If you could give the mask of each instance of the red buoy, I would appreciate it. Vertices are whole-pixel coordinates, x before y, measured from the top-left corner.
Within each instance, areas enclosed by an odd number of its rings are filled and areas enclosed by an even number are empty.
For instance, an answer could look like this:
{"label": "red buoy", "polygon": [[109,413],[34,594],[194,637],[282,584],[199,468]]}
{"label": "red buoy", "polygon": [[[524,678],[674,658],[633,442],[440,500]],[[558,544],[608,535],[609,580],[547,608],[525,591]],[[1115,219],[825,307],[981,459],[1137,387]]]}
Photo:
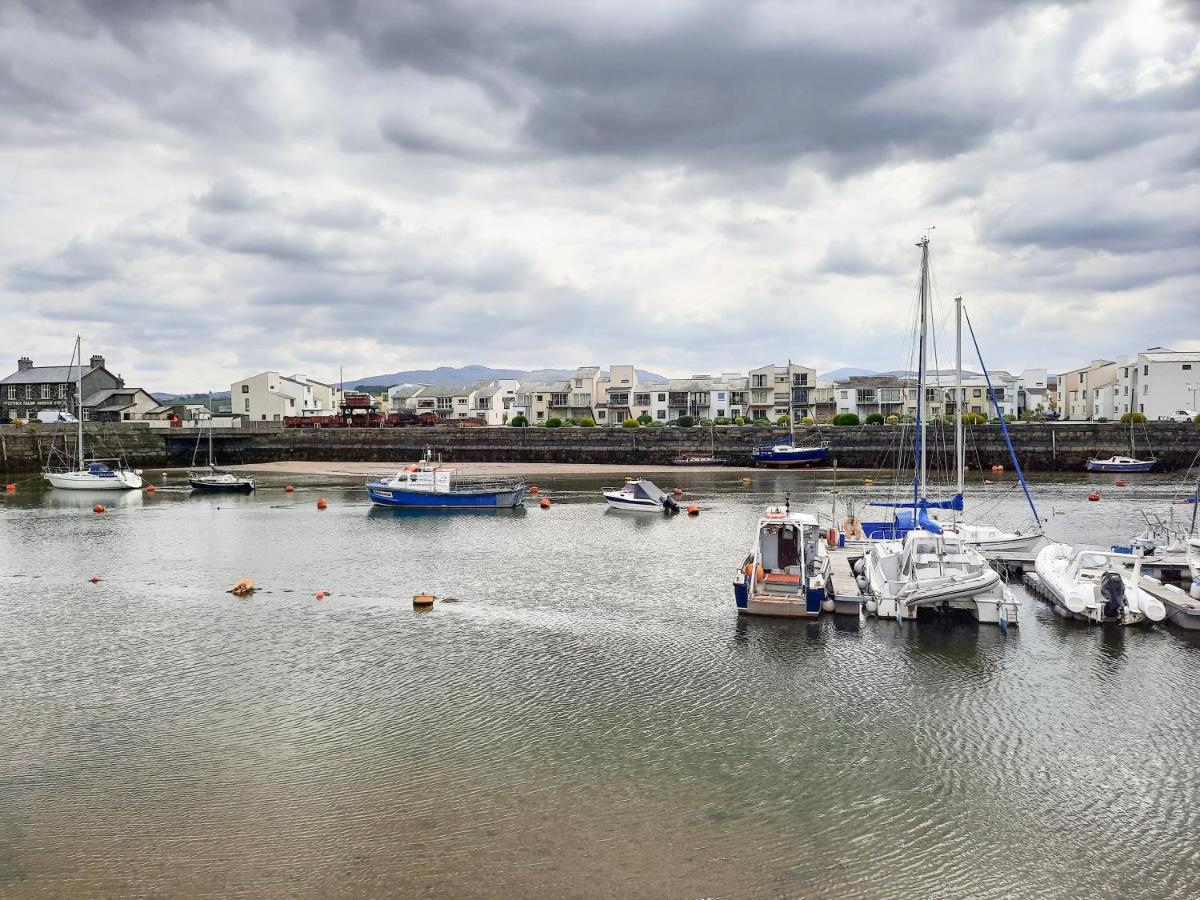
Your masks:
{"label": "red buoy", "polygon": [[318,510],[324,510],[328,507],[327,499],[322,498],[317,501],[316,505]]}
{"label": "red buoy", "polygon": [[539,488],[536,484],[530,487],[530,494],[535,497],[539,492]]}
{"label": "red buoy", "polygon": [[690,516],[695,516],[699,514],[699,507],[695,504],[690,504],[687,508],[687,514]]}
{"label": "red buoy", "polygon": [[146,492],[152,494],[156,492],[156,489],[154,485],[147,485],[145,489]]}
{"label": "red buoy", "polygon": [[1127,484],[1126,480],[1122,479],[1117,479],[1114,484],[1119,487],[1123,487]]}
{"label": "red buoy", "polygon": [[93,576],[89,579],[92,584],[94,584],[99,583],[101,579],[97,576]]}
{"label": "red buoy", "polygon": [[95,513],[100,514],[105,512],[106,507],[102,504],[98,503],[94,505],[93,510]]}
{"label": "red buoy", "polygon": [[1092,491],[1088,496],[1088,501],[1100,501],[1100,493],[1097,491]]}
{"label": "red buoy", "polygon": [[676,486],[673,490],[673,494],[677,497],[682,496],[683,492],[682,488]]}
{"label": "red buoy", "polygon": [[319,601],[324,599],[326,595],[323,590],[317,590],[315,595],[315,599]]}
{"label": "red buoy", "polygon": [[289,484],[284,487],[284,491],[289,493],[294,492],[295,489],[294,489],[293,485]]}
{"label": "red buoy", "polygon": [[544,497],[540,499],[539,504],[540,508],[547,509],[551,506],[551,502],[549,498]]}
{"label": "red buoy", "polygon": [[16,483],[7,484],[5,489],[7,493],[15,493],[16,489]]}

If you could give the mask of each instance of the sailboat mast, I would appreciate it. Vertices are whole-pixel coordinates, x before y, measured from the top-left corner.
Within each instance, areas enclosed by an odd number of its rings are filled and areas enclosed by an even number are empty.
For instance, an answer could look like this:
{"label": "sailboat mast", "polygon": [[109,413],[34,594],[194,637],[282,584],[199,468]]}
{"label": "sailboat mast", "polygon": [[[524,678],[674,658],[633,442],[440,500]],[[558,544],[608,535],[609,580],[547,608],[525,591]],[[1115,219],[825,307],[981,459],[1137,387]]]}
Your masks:
{"label": "sailboat mast", "polygon": [[962,400],[962,336],[961,332],[962,302],[962,297],[958,295],[955,299],[956,311],[956,364],[955,387],[955,444],[956,466],[956,486],[957,494],[961,496],[964,492],[965,470],[965,451],[963,429]]}
{"label": "sailboat mast", "polygon": [[210,389],[208,401],[208,465],[211,470],[215,467],[213,452],[213,416],[212,405],[213,397]]}
{"label": "sailboat mast", "polygon": [[794,429],[795,411],[793,388],[792,381],[792,362],[789,357],[788,366],[787,384],[789,407],[789,445],[795,448],[795,433]]}
{"label": "sailboat mast", "polygon": [[926,366],[927,316],[928,294],[928,249],[929,239],[926,235],[918,245],[922,248],[922,255],[920,285],[920,315],[917,414],[917,438],[919,446],[918,477],[916,502],[926,497],[927,471],[926,426],[925,406],[927,373]]}
{"label": "sailboat mast", "polygon": [[79,468],[83,469],[84,450],[83,413],[81,337],[77,334],[76,349],[77,371],[76,393],[77,409],[78,461]]}

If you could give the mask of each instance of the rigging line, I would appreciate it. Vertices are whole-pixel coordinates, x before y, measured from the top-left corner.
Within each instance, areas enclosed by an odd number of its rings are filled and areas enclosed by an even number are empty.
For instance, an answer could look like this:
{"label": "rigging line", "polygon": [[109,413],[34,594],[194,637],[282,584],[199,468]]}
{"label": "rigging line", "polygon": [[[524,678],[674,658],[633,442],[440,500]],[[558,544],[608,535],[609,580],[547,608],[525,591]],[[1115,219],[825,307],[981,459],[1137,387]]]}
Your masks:
{"label": "rigging line", "polygon": [[1036,522],[1040,525],[1041,521],[1021,468],[1019,460],[1016,456],[1008,429],[990,380],[990,376],[984,363],[968,312],[964,305],[963,314],[984,375],[989,397],[995,409],[1009,453],[1022,488]]}

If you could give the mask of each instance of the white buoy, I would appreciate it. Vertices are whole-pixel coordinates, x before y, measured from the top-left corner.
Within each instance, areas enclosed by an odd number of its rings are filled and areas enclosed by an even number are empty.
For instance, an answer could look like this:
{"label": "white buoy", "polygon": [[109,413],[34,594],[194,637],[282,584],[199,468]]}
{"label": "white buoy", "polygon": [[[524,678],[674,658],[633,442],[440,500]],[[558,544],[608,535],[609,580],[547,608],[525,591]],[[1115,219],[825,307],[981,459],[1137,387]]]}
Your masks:
{"label": "white buoy", "polygon": [[834,611],[835,607],[834,600],[827,598],[821,602],[821,607],[822,611],[828,613]]}
{"label": "white buoy", "polygon": [[876,614],[878,607],[877,602],[873,599],[867,599],[865,606],[866,612],[869,614]]}

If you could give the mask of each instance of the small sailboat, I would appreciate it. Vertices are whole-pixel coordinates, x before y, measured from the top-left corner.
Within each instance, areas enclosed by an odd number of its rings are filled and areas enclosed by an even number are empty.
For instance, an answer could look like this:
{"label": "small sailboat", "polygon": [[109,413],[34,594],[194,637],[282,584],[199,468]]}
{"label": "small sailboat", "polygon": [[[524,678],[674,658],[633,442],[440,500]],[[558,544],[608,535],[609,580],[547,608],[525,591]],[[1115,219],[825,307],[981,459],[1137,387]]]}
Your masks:
{"label": "small sailboat", "polygon": [[1152,457],[1146,460],[1138,459],[1135,443],[1134,423],[1134,416],[1130,412],[1130,456],[1114,455],[1106,459],[1089,458],[1086,467],[1087,471],[1094,472],[1123,473],[1140,473],[1152,471],[1157,459]]}
{"label": "small sailboat", "polygon": [[372,504],[385,507],[423,509],[488,509],[522,507],[526,485],[522,482],[497,482],[462,478],[455,469],[446,467],[434,460],[431,451],[427,450],[421,462],[397,473],[392,479],[372,481],[365,486]]}
{"label": "small sailboat", "polygon": [[727,460],[715,456],[715,426],[710,425],[710,452],[707,456],[701,455],[687,455],[678,457],[673,460],[673,464],[679,466],[718,466],[725,465]]}
{"label": "small sailboat", "polygon": [[811,514],[792,511],[789,505],[768,507],[757,523],[753,548],[746,557],[733,582],[735,604],[740,614],[809,618],[818,617],[822,611],[832,611],[831,562],[817,518]]}
{"label": "small sailboat", "polygon": [[882,618],[915,618],[921,608],[942,611],[963,610],[980,622],[1006,626],[1018,624],[1019,607],[1010,591],[979,551],[965,542],[962,537],[930,518],[930,509],[962,510],[962,454],[958,452],[960,492],[950,501],[929,500],[927,494],[928,469],[925,406],[927,374],[926,365],[929,297],[928,236],[917,245],[922,249],[919,310],[917,422],[914,430],[916,465],[912,502],[873,504],[895,507],[894,519],[901,539],[871,541],[865,555],[852,563],[861,592],[869,597],[866,610]]}
{"label": "small sailboat", "polygon": [[827,460],[830,455],[830,441],[823,441],[807,445],[797,445],[795,433],[795,409],[790,399],[791,386],[789,384],[789,439],[785,442],[767,443],[754,448],[752,455],[756,465],[786,467],[791,466],[806,465]]}
{"label": "small sailboat", "polygon": [[1054,543],[1046,546],[1037,555],[1035,569],[1043,589],[1063,614],[1094,623],[1110,623],[1130,625],[1161,621],[1167,616],[1163,602],[1139,587],[1142,558],[1140,553],[1134,554],[1130,568],[1130,554],[1087,548],[1078,548],[1064,543]]}
{"label": "small sailboat", "polygon": [[621,488],[607,487],[602,489],[602,495],[611,508],[632,511],[673,513],[679,511],[679,506],[672,497],[648,479],[634,479],[627,481]]}
{"label": "small sailboat", "polygon": [[[252,493],[255,489],[255,483],[251,478],[237,475],[216,465],[213,450],[213,427],[212,396],[210,391],[208,409],[207,444],[207,467],[202,471],[189,471],[187,475],[189,483],[195,491],[210,493]],[[195,461],[195,449],[193,455],[193,465]],[[198,435],[197,442],[197,450],[200,439]]]}
{"label": "small sailboat", "polygon": [[84,445],[81,350],[81,339],[77,336],[71,364],[77,367],[76,387],[77,415],[77,446],[75,454],[63,453],[63,465],[52,464],[56,451],[52,449],[47,464],[43,469],[43,477],[55,488],[73,490],[130,490],[139,489],[144,485],[140,471],[132,469],[121,458],[86,458]]}

